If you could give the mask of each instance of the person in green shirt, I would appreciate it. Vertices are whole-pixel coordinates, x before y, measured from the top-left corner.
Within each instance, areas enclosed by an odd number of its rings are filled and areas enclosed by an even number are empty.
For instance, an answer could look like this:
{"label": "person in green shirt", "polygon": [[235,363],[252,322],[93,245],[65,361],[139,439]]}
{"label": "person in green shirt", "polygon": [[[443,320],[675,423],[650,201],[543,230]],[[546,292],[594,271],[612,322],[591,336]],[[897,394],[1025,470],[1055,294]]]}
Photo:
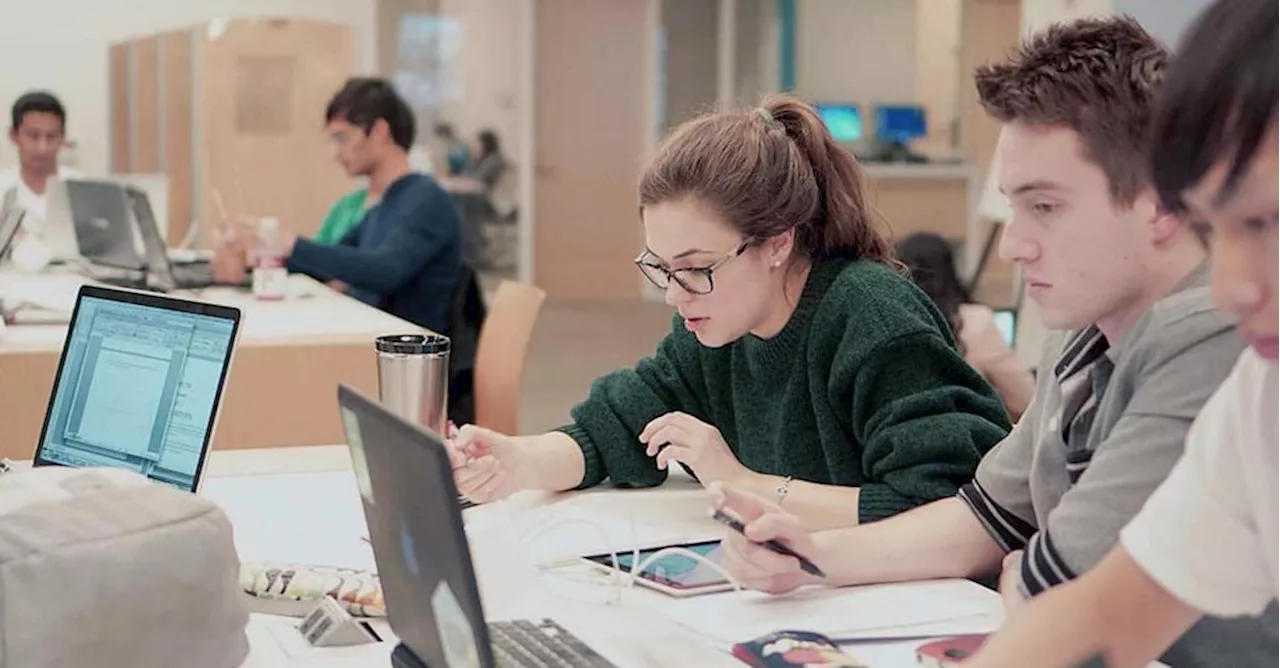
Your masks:
{"label": "person in green shirt", "polygon": [[368,195],[368,188],[360,188],[345,195],[335,202],[323,222],[320,228],[313,237],[314,242],[324,245],[337,245],[346,234],[359,225],[367,211],[366,202]]}
{"label": "person in green shirt", "polygon": [[670,136],[640,180],[639,196],[646,247],[635,263],[677,311],[672,328],[652,356],[597,380],[586,400],[572,410],[572,424],[545,435],[513,437],[465,425],[449,443],[458,491],[476,503],[499,499],[519,490],[565,490],[595,486],[607,478],[620,488],[661,485],[672,462],[678,462],[704,484],[727,480],[777,500],[812,527],[840,527],[881,519],[956,493],[971,478],[982,455],[1009,432],[1009,419],[996,392],[961,356],[945,318],[901,270],[864,194],[861,170],[852,155],[835,142],[812,107],[788,97],[776,97],[756,109],[706,116],[683,125]]}

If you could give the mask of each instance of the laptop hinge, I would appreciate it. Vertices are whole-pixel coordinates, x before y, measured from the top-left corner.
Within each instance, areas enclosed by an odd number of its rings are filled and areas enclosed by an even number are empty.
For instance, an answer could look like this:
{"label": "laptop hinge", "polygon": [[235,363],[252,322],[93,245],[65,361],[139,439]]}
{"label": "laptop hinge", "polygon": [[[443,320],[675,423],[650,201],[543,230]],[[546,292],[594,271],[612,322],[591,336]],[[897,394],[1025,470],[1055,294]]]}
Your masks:
{"label": "laptop hinge", "polygon": [[392,653],[391,658],[391,664],[393,668],[428,668],[423,662],[419,660],[415,653],[403,644],[398,644]]}

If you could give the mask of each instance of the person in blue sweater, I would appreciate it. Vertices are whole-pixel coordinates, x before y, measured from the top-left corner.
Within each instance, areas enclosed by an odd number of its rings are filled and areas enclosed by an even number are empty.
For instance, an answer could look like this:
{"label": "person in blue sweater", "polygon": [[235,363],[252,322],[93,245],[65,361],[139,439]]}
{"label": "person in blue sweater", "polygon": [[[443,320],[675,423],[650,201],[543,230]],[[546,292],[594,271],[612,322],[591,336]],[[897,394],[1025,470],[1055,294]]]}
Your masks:
{"label": "person in blue sweater", "polygon": [[[384,187],[380,202],[368,210],[362,221],[335,245],[320,244],[282,228],[280,241],[289,271],[309,275],[391,314],[437,332],[447,332],[447,315],[456,283],[461,272],[461,242],[459,218],[450,195],[430,176],[411,171],[408,152],[414,141],[415,127],[412,110],[384,79],[359,77],[350,79],[329,103],[325,115],[328,135],[337,160],[349,175],[368,177],[371,188]],[[218,252],[235,254],[242,272],[246,253],[257,240],[252,226],[239,225],[234,236],[244,243],[224,245]],[[232,280],[236,262],[214,261],[221,269],[219,279]]]}

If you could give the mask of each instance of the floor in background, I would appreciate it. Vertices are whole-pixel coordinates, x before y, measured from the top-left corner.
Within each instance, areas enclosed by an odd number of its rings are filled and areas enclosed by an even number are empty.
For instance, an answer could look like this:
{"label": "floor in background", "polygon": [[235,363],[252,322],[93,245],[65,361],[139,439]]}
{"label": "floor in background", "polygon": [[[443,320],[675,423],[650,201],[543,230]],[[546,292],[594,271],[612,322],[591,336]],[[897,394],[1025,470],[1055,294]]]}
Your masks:
{"label": "floor in background", "polygon": [[566,424],[571,407],[583,399],[596,378],[614,369],[631,366],[654,351],[657,343],[670,328],[672,309],[663,303],[636,301],[562,301],[548,300],[541,311],[532,340],[522,388],[520,423],[522,433],[537,433]]}

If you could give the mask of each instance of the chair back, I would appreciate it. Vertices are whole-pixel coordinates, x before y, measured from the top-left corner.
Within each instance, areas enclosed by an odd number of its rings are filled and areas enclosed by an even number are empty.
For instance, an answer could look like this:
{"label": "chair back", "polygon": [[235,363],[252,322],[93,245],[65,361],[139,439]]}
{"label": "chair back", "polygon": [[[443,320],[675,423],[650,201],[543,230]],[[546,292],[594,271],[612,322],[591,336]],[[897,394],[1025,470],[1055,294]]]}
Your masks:
{"label": "chair back", "polygon": [[506,434],[518,433],[518,413],[520,388],[529,347],[537,317],[546,293],[535,286],[511,281],[502,281],[490,305],[484,325],[481,329],[474,368],[475,424]]}

